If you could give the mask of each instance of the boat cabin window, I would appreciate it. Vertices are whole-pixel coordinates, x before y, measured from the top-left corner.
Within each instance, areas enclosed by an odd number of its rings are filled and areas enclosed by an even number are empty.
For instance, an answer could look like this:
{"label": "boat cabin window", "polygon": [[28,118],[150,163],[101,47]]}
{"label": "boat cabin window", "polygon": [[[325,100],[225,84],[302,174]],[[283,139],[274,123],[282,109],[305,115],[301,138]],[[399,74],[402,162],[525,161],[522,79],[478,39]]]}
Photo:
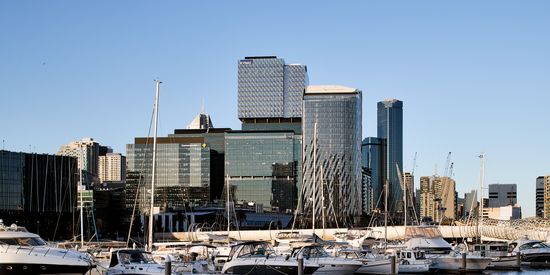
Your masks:
{"label": "boat cabin window", "polygon": [[531,243],[527,243],[520,246],[520,250],[529,249],[545,248],[549,247],[548,246],[541,242],[529,242]]}
{"label": "boat cabin window", "polygon": [[155,263],[151,255],[147,253],[143,253],[139,251],[125,251],[123,252],[119,252],[118,255],[119,261],[121,264],[140,263]]}
{"label": "boat cabin window", "polygon": [[418,259],[425,259],[425,255],[424,251],[417,251],[419,252],[415,252],[415,258]]}
{"label": "boat cabin window", "polygon": [[40,238],[7,238],[5,239],[0,239],[0,243],[3,244],[11,245],[30,246],[43,246],[48,244],[42,239]]}

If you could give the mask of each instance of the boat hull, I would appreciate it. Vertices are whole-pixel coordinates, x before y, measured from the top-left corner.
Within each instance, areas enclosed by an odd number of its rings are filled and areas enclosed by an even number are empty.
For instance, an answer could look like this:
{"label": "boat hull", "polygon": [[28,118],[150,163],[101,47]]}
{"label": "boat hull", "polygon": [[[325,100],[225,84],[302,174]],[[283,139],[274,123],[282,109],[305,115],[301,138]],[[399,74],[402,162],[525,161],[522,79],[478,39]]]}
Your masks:
{"label": "boat hull", "polygon": [[[462,258],[456,257],[436,257],[432,258],[433,262],[432,269],[444,271],[459,271],[462,267]],[[466,263],[466,271],[479,272],[484,270],[488,267],[491,262],[491,258],[467,258]]]}
{"label": "boat hull", "polygon": [[40,264],[18,263],[0,263],[0,275],[6,275],[8,274],[13,275],[18,274],[27,275],[36,274],[66,274],[64,275],[73,274],[85,274],[90,268],[90,266],[71,266],[54,264],[38,263]]}
{"label": "boat hull", "polygon": [[363,264],[356,272],[356,274],[390,274],[391,272],[391,262],[387,260],[378,260],[376,261],[368,262]]}
{"label": "boat hull", "polygon": [[[258,274],[271,275],[292,274],[298,274],[298,266],[281,266],[259,265],[237,265],[232,267],[231,267],[224,271],[224,274]],[[319,267],[310,267],[306,266],[304,269],[304,274],[313,274]]]}

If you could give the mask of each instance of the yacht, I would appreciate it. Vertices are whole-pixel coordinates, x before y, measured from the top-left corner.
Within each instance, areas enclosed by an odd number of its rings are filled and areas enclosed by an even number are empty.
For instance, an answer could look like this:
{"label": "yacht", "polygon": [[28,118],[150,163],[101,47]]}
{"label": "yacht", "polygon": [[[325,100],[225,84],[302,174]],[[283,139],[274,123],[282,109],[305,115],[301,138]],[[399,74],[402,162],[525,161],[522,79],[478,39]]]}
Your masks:
{"label": "yacht", "polygon": [[[110,260],[106,275],[122,274],[145,275],[157,275],[166,274],[165,266],[154,261],[152,254],[148,252],[138,249],[119,249],[111,251]],[[171,274],[175,275],[188,274],[192,273],[188,273],[178,272],[177,270],[173,270]]]}
{"label": "yacht", "polygon": [[[343,258],[356,260],[361,262],[362,266],[356,270],[354,274],[391,274],[391,260],[386,258],[382,255],[379,257],[375,256],[372,252],[364,250],[350,249],[341,249],[336,252],[337,256]],[[399,263],[396,263],[396,266],[399,267]]]}
{"label": "yacht", "polygon": [[498,269],[503,268],[519,268],[517,261],[516,255],[512,255],[509,251],[509,245],[504,242],[494,242],[492,243],[486,243],[474,244],[472,250],[473,254],[491,258],[492,261],[488,268]]}
{"label": "yacht", "polygon": [[[269,275],[292,274],[298,274],[298,261],[290,256],[278,256],[269,243],[260,241],[250,241],[236,244],[232,246],[229,255],[228,260],[224,265],[222,271],[223,274],[262,274]],[[303,265],[304,269],[303,274],[312,274],[319,269],[319,265],[304,258]]]}
{"label": "yacht", "polygon": [[7,274],[84,274],[96,266],[90,255],[81,253],[73,250],[50,247],[39,235],[28,232],[25,228],[13,224],[6,227],[0,219],[0,275]]}
{"label": "yacht", "polygon": [[[462,269],[462,256],[461,252],[454,251],[451,245],[443,239],[441,234],[437,228],[432,226],[419,226],[415,227],[407,227],[406,232],[406,238],[408,238],[404,245],[408,251],[424,251],[426,258],[431,259],[433,264],[431,268],[436,270],[445,271],[456,271]],[[473,272],[479,272],[485,270],[491,262],[491,258],[472,254],[466,254],[466,271]]]}
{"label": "yacht", "polygon": [[530,240],[525,236],[518,240],[509,243],[509,250],[513,256],[517,254],[517,253],[521,253],[521,259],[522,263],[528,264],[533,263],[545,263],[550,262],[550,247],[546,244],[541,241],[537,240]]}
{"label": "yacht", "polygon": [[332,256],[324,249],[322,244],[316,243],[301,243],[291,243],[292,248],[291,257],[296,258],[301,254],[303,257],[311,262],[319,265],[319,269],[312,274],[316,275],[323,274],[344,275],[353,274],[364,265],[362,262],[355,259],[345,258]]}

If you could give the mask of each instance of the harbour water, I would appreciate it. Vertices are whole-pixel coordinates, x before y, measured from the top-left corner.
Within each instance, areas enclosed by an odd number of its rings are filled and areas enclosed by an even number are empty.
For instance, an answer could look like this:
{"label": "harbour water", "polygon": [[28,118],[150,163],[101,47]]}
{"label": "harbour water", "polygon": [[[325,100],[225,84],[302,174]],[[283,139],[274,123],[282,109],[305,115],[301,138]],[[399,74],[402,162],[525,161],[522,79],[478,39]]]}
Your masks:
{"label": "harbour water", "polygon": [[519,274],[524,275],[546,275],[550,274],[550,269],[542,269],[526,268],[522,268],[522,270],[520,271],[500,271],[494,270],[484,271],[483,274],[500,275],[515,275]]}

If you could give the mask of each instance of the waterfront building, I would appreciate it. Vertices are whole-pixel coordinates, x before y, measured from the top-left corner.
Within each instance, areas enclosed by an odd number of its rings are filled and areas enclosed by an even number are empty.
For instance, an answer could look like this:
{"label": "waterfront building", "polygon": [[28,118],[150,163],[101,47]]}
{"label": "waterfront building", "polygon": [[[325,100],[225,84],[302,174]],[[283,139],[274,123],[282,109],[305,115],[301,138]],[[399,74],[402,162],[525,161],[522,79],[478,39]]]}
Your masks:
{"label": "waterfront building", "polygon": [[489,184],[489,207],[499,207],[511,205],[515,205],[517,202],[517,184]]}
{"label": "waterfront building", "polygon": [[406,192],[407,206],[408,209],[407,214],[408,215],[414,214],[413,209],[414,205],[414,175],[409,172],[405,172],[403,175],[403,183],[405,187]]}
{"label": "waterfront building", "polygon": [[301,157],[301,136],[289,130],[285,132],[277,131],[227,131],[225,138],[226,142],[225,169],[232,196],[238,204],[261,205],[261,210],[287,213],[291,213],[297,206],[299,174],[298,170]]}
{"label": "waterfront building", "polygon": [[544,202],[545,186],[544,181],[545,177],[544,176],[540,176],[536,178],[536,196],[535,203],[536,217],[544,217]]}
{"label": "waterfront building", "polygon": [[118,153],[108,153],[103,156],[99,156],[99,176],[100,182],[124,182],[126,177],[126,157]]}
{"label": "waterfront building", "polygon": [[[192,205],[196,204],[200,205],[206,203],[210,200],[210,148],[200,140],[192,140],[180,137],[159,137],[157,141],[157,171],[155,183],[155,207],[182,207],[188,204]],[[141,212],[147,212],[149,205],[147,196],[150,192],[151,180],[153,138],[135,138],[134,144],[127,144],[128,171],[139,172],[143,181],[139,186],[139,193],[143,195],[138,198]],[[134,200],[132,196],[127,196],[128,199]]]}
{"label": "waterfront building", "polygon": [[361,145],[362,159],[362,166],[367,168],[370,172],[372,193],[371,197],[373,198],[372,205],[372,210],[384,211],[384,200],[383,195],[385,175],[385,164],[384,166],[386,155],[385,150],[386,140],[374,137],[368,137],[363,140]]}
{"label": "waterfront building", "polygon": [[455,183],[454,179],[448,177],[438,176],[437,175],[432,177],[427,177],[425,176],[420,178],[420,211],[421,217],[430,217],[435,221],[439,221],[443,219],[452,219],[456,218],[457,206],[456,200]]}
{"label": "waterfront building", "polygon": [[342,86],[308,86],[305,91],[303,101],[303,168],[303,190],[304,214],[312,213],[314,204],[317,215],[316,222],[321,220],[321,213],[325,213],[325,219],[330,223],[338,222],[342,224],[347,218],[360,215],[361,209],[361,158],[362,96],[360,90]]}
{"label": "waterfront building", "polygon": [[[63,224],[71,225],[72,216],[76,209],[76,194],[78,179],[78,165],[75,157],[30,153],[22,153],[0,150],[0,216],[8,223],[19,222],[35,233],[40,231],[52,237],[58,220]],[[59,229],[57,237],[66,236],[73,227],[67,226]]]}
{"label": "waterfront building", "polygon": [[385,173],[383,181],[389,181],[388,196],[388,210],[390,213],[403,212],[403,191],[398,177],[397,164],[402,171],[403,167],[403,102],[396,99],[388,99],[377,103],[377,137],[381,139],[386,139],[386,158],[383,164]]}
{"label": "waterfront building", "polygon": [[280,121],[284,123],[294,118],[302,118],[302,98],[304,89],[308,82],[307,69],[306,65],[294,64],[285,64],[284,60],[275,56],[260,56],[258,57],[246,57],[238,62],[238,118],[244,122],[249,119],[254,120],[254,119],[263,118],[265,123],[269,123],[269,119],[274,119],[277,121],[282,118],[289,119]]}

